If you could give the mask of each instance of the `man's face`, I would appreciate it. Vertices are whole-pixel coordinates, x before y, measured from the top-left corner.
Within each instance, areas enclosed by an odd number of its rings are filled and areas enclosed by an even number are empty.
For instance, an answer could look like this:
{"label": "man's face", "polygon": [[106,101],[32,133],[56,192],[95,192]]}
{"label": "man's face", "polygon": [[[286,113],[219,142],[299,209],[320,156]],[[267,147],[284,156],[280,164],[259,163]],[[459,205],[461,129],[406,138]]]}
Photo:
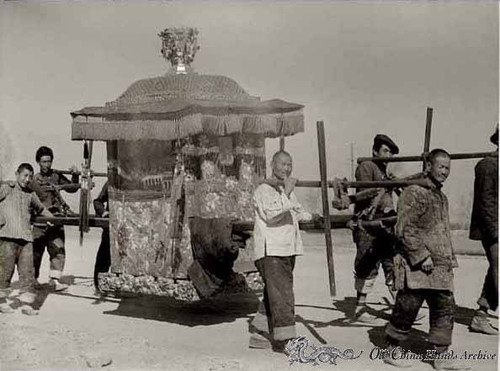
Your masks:
{"label": "man's face", "polygon": [[22,169],[20,172],[16,172],[16,179],[18,183],[21,188],[26,188],[31,181],[32,179],[33,173],[30,171],[26,169]]}
{"label": "man's face", "polygon": [[444,183],[448,177],[450,172],[451,165],[451,161],[449,157],[445,155],[435,157],[433,162],[427,162],[426,167],[427,173],[433,178],[440,183]]}
{"label": "man's face", "polygon": [[374,157],[385,158],[389,158],[393,156],[391,149],[386,145],[384,144],[382,144],[378,151],[373,150],[373,155]]}
{"label": "man's face", "polygon": [[40,170],[42,173],[46,173],[50,170],[52,165],[52,161],[53,161],[51,156],[46,155],[41,157],[39,162],[38,162],[40,169]]}
{"label": "man's face", "polygon": [[291,157],[285,154],[280,154],[273,160],[272,165],[272,171],[274,176],[278,179],[283,180],[287,178],[291,175],[292,171],[292,161]]}

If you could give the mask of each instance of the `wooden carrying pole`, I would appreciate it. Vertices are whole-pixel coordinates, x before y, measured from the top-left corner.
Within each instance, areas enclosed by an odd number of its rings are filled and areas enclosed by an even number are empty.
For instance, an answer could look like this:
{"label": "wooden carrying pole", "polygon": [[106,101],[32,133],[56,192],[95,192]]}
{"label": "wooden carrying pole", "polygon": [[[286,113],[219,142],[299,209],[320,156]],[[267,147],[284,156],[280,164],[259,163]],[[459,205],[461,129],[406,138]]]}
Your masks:
{"label": "wooden carrying pole", "polygon": [[[382,162],[419,162],[424,160],[424,156],[420,155],[413,156],[396,156],[391,158],[363,157],[359,157],[357,160],[357,164],[365,161]],[[460,153],[450,154],[451,160],[455,160],[474,159],[487,157],[495,154],[495,152],[473,152],[471,153]]]}
{"label": "wooden carrying pole", "polygon": [[431,107],[427,107],[426,125],[425,132],[424,143],[423,156],[423,165],[422,170],[425,171],[426,161],[428,155],[430,150],[431,131],[432,125],[433,110]]}
{"label": "wooden carrying pole", "polygon": [[[335,214],[330,216],[330,223],[331,229],[338,229],[349,228],[349,223],[352,223],[352,226],[361,225],[364,227],[391,226],[395,224],[398,218],[394,216],[392,217],[380,218],[376,220],[365,221],[359,220],[353,224],[352,219],[352,215],[348,214]],[[80,216],[58,216],[50,217],[38,216],[33,219],[33,224],[41,227],[46,226],[46,223],[49,222],[55,225],[59,225],[78,226],[80,222]],[[93,215],[89,215],[89,227],[108,228],[109,226],[109,218],[105,217],[100,217]],[[231,223],[233,232],[250,231],[254,229],[254,222],[242,221],[235,221]],[[323,228],[323,222],[319,220],[315,221],[300,221],[299,226],[301,230],[318,230]]]}
{"label": "wooden carrying pole", "polygon": [[[54,169],[53,172],[66,175],[74,175],[72,174],[82,175],[82,172],[78,171],[77,172],[73,172],[69,170],[62,170]],[[107,173],[101,172],[94,172],[91,170],[90,172],[93,178],[94,177],[107,177],[108,175]]]}
{"label": "wooden carrying pole", "polygon": [[[339,184],[344,187],[351,188],[396,188],[405,187],[411,185],[423,185],[427,183],[421,179],[412,179],[410,180],[400,179],[398,180],[372,181],[340,181]],[[298,187],[313,188],[317,188],[322,186],[322,181],[306,180],[297,180],[295,186]],[[261,181],[261,183],[265,183],[271,185],[284,185],[283,181],[275,179],[266,179]],[[335,181],[329,180],[325,180],[328,186],[333,187]]]}
{"label": "wooden carrying pole", "polygon": [[[425,170],[425,160],[429,153],[430,149],[431,134],[433,115],[433,108],[427,106],[426,126],[425,130],[423,154],[418,156],[395,156],[390,158],[370,157],[361,157],[356,160],[358,164],[365,161],[382,162],[387,162],[385,163],[394,162],[423,162],[423,170]],[[496,152],[474,152],[470,153],[460,153],[450,154],[450,160],[458,160],[482,158],[490,156],[496,154]]]}
{"label": "wooden carrying pole", "polygon": [[330,219],[328,195],[327,167],[326,164],[326,150],[324,129],[324,125],[323,121],[317,121],[317,136],[318,142],[319,160],[321,184],[322,205],[323,207],[324,228],[326,247],[328,270],[330,289],[330,294],[333,298],[336,296],[336,290],[334,269],[333,250]]}

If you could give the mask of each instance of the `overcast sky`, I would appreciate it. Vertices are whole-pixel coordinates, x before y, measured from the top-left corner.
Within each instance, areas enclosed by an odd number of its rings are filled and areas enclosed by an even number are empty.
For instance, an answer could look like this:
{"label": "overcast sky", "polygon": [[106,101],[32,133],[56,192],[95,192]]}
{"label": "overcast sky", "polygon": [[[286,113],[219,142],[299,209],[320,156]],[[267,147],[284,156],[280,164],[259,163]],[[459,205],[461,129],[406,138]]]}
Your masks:
{"label": "overcast sky", "polygon": [[[12,163],[33,162],[35,149],[44,143],[55,148],[55,167],[64,168],[81,163],[82,143],[71,141],[70,111],[114,100],[135,80],[164,74],[169,67],[160,54],[160,40],[156,34],[167,26],[196,26],[200,31],[200,48],[193,65],[197,72],[230,76],[249,93],[264,99],[279,98],[305,105],[306,131],[287,140],[287,149],[294,155],[295,175],[303,179],[318,179],[316,136],[316,120],[324,120],[326,127],[328,166],[329,176],[350,176],[350,143],[354,143],[355,156],[369,156],[373,137],[377,133],[386,133],[400,145],[402,155],[421,154],[423,147],[426,107],[434,107],[431,147],[443,147],[452,152],[485,151],[494,149],[488,140],[498,120],[498,47],[499,17],[497,1],[439,2],[368,1],[282,2],[196,2],[182,3],[138,2],[57,2],[47,3],[15,2],[1,4],[0,63],[0,121],[8,132],[14,148]],[[454,162],[448,188],[449,197],[455,201],[469,196],[472,185],[474,161]],[[104,145],[99,143],[95,153],[95,169],[106,169]],[[268,153],[276,149],[277,141],[268,140]],[[4,165],[4,176],[13,170]]]}

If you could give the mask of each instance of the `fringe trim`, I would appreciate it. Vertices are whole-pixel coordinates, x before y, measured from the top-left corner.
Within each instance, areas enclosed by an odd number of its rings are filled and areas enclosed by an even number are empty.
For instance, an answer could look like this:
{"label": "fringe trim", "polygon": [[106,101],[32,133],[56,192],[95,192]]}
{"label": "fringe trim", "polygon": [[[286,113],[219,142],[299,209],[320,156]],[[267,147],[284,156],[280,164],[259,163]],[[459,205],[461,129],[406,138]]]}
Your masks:
{"label": "fringe trim", "polygon": [[72,140],[79,140],[137,140],[142,139],[175,140],[203,133],[211,135],[224,136],[235,133],[262,134],[267,137],[289,136],[304,131],[304,118],[302,110],[293,112],[276,114],[254,115],[239,115],[235,114],[221,115],[209,115],[195,114],[186,116],[173,120],[123,120],[117,121],[105,120],[87,116],[75,116],[72,125]]}
{"label": "fringe trim", "polygon": [[132,190],[124,191],[118,190],[114,188],[109,188],[109,196],[110,200],[118,201],[131,202],[144,202],[162,199],[170,200],[171,195],[170,192],[166,193],[161,191],[147,190],[143,191],[139,190]]}

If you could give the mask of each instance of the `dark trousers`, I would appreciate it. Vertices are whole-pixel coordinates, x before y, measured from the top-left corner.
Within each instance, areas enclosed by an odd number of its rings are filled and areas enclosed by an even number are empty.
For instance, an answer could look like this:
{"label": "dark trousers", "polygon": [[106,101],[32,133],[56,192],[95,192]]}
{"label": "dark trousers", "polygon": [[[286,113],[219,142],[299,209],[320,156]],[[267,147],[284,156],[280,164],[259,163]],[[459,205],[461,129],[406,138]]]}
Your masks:
{"label": "dark trousers", "polygon": [[296,338],[293,281],[293,271],[295,264],[295,256],[284,257],[267,256],[256,261],[255,264],[264,282],[264,296],[259,306],[258,311],[251,324],[258,330],[272,335],[273,339],[279,341]]}
{"label": "dark trousers", "polygon": [[353,232],[353,239],[356,245],[356,254],[354,267],[355,271],[356,282],[355,286],[357,291],[366,294],[369,292],[378,274],[379,269],[381,264],[384,272],[387,285],[391,285],[394,277],[393,272],[394,240],[393,235],[383,230],[374,231],[368,230],[355,229]]}
{"label": "dark trousers", "polygon": [[498,240],[493,243],[483,240],[482,243],[489,263],[489,267],[485,278],[482,290],[481,296],[478,301],[478,305],[485,307],[493,311],[497,310],[498,304],[498,293],[499,295],[498,286]]}
{"label": "dark trousers", "polygon": [[103,228],[100,245],[97,253],[96,258],[94,270],[94,283],[96,288],[100,287],[99,286],[98,279],[98,273],[104,273],[108,272],[111,264],[110,247],[110,241],[109,228]]}
{"label": "dark trousers", "polygon": [[52,278],[57,279],[61,278],[65,263],[65,236],[63,227],[48,227],[45,231],[38,233],[33,242],[33,261],[35,277],[37,279],[39,278],[41,263],[46,247],[50,258],[50,268],[49,277]]}
{"label": "dark trousers", "polygon": [[397,292],[396,301],[391,317],[390,322],[386,329],[386,334],[390,340],[397,342],[406,340],[409,334],[418,312],[425,300],[429,307],[430,326],[429,337],[429,343],[436,346],[449,346],[451,343],[455,309],[455,302],[453,292],[445,290],[417,289],[410,289],[406,288]]}
{"label": "dark trousers", "polygon": [[34,292],[34,279],[33,256],[33,252],[32,243],[24,240],[0,238],[0,302],[5,302],[5,301],[9,294],[10,284],[17,264],[21,292],[32,293]]}

